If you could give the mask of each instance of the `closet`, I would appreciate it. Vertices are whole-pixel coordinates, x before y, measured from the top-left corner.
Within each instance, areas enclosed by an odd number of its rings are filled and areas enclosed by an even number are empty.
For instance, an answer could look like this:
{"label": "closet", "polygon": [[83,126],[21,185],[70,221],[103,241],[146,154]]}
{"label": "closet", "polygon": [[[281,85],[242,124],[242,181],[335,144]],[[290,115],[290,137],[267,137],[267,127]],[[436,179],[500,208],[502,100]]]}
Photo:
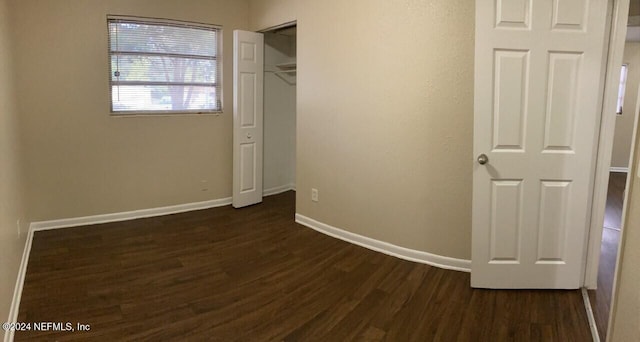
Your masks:
{"label": "closet", "polygon": [[296,27],[292,26],[264,32],[264,140],[263,151],[264,155],[263,174],[263,195],[267,196],[295,189],[296,157]]}

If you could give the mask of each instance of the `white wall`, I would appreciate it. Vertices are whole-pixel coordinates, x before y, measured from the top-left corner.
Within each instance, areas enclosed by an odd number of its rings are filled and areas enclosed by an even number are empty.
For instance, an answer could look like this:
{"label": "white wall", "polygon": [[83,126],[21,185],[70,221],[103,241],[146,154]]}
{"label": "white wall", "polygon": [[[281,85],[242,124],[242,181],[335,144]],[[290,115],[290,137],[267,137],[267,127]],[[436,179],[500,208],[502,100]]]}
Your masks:
{"label": "white wall", "polygon": [[[264,153],[263,186],[265,190],[284,187],[295,187],[295,173],[296,95],[295,74],[281,74],[282,78],[273,73],[265,72],[264,83]],[[279,63],[295,62],[296,58],[295,36],[286,36],[274,33],[265,33],[265,70],[280,70],[275,65]]]}
{"label": "white wall", "polygon": [[636,106],[638,88],[640,83],[640,42],[626,42],[623,60],[623,64],[628,64],[628,77],[626,85],[625,100],[623,107],[623,114],[616,116],[616,124],[614,142],[611,164],[612,167],[620,167],[625,168],[629,166],[630,153],[632,142],[632,135],[635,116],[634,113]]}
{"label": "white wall", "polygon": [[[29,222],[27,218],[24,200],[24,182],[21,153],[21,139],[19,117],[15,100],[16,96],[13,79],[15,68],[12,53],[10,18],[6,0],[0,0],[0,322],[5,322],[8,317],[14,289]],[[22,232],[18,237],[17,220],[21,220]],[[1,335],[5,331],[0,331]]]}

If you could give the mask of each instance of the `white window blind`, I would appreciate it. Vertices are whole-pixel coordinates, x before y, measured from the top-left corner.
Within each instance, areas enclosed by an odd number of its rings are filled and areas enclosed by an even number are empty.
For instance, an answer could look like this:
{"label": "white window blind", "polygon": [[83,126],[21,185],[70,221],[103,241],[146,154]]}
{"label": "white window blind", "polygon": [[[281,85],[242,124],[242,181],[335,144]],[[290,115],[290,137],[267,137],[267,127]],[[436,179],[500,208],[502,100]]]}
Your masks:
{"label": "white window blind", "polygon": [[111,98],[111,111],[116,114],[145,113],[201,113],[218,112],[222,111],[221,94],[221,62],[219,56],[219,38],[222,31],[217,26],[168,20],[118,16],[108,16]]}

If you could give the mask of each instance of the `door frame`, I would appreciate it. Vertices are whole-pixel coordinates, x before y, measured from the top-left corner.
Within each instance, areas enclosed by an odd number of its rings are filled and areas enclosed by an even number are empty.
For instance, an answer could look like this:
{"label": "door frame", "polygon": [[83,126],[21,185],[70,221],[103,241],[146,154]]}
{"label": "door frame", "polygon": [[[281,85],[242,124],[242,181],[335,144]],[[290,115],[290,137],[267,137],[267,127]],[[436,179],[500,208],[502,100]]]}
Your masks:
{"label": "door frame", "polygon": [[[261,29],[254,32],[263,33],[264,33],[294,26],[297,26],[297,20],[294,20],[286,22],[276,25]],[[297,48],[297,43],[296,45],[296,50]],[[296,52],[296,56],[297,58],[297,54]]]}
{"label": "door frame", "polygon": [[[297,28],[297,19],[253,31],[255,32],[264,34],[284,29],[290,28],[295,26]],[[295,138],[294,142],[295,146],[294,157],[295,169],[297,170],[297,164],[298,156],[297,152],[298,142],[298,136],[297,134],[298,130],[297,126],[298,118],[298,101],[297,90],[298,78],[296,74],[296,79],[295,86],[296,90],[295,103],[295,119],[296,123],[295,130]],[[278,194],[284,191],[289,191],[293,190],[296,195],[297,179],[297,173],[296,171],[292,186],[291,188],[290,184],[285,187],[278,187],[276,192],[269,192],[266,196],[263,188],[263,197]],[[296,32],[296,37],[295,41],[296,49],[296,65],[298,62],[298,45],[297,30]],[[266,50],[266,42],[262,47]],[[264,175],[264,162],[263,164],[263,177]],[[263,125],[263,132],[266,125]],[[263,139],[265,136],[263,133]],[[263,101],[264,103],[264,96]]]}
{"label": "door frame", "polygon": [[[609,28],[609,37],[604,88],[602,92],[601,120],[596,153],[596,160],[589,232],[585,260],[585,273],[583,286],[589,289],[595,289],[597,285],[597,280],[605,210],[608,188],[608,184],[614,137],[616,118],[613,114],[617,101],[619,81],[626,37],[628,14],[630,0],[612,0],[611,17]],[[623,211],[623,226],[625,213]]]}
{"label": "door frame", "polygon": [[[626,230],[622,229],[620,235],[620,239],[618,251],[616,258],[616,267],[613,280],[612,291],[606,340],[608,341],[612,338],[614,314],[618,302],[617,289],[619,277],[619,273],[624,245],[624,241],[626,237]],[[628,175],[626,185],[626,189],[630,189],[634,176],[639,176],[637,166],[639,164],[634,164],[638,139],[640,135],[640,130],[638,130],[638,124],[640,121],[640,86],[636,94],[637,98],[635,113],[634,127],[632,135],[632,145],[630,153],[630,158]],[[628,191],[625,191],[621,223],[624,227],[627,213],[630,207]]]}
{"label": "door frame", "polygon": [[[264,34],[292,27],[297,27],[297,20],[292,20],[286,22],[254,31],[255,32]],[[296,81],[295,86],[296,90],[295,103],[295,118],[296,122],[295,133],[295,140],[294,142],[295,146],[294,157],[295,169],[297,169],[297,163],[298,157],[297,153],[298,139],[297,130],[298,114],[297,77],[296,75]],[[278,194],[284,191],[289,191],[293,190],[296,194],[297,176],[297,171],[293,181],[293,188],[289,184],[284,188],[278,187],[276,192],[268,192],[266,196],[263,188],[263,197]],[[296,46],[296,65],[298,61],[298,46],[297,31],[296,36],[295,42]],[[265,125],[263,125],[263,138],[265,137],[264,133]],[[266,42],[263,46],[263,49],[266,49]],[[263,164],[263,177],[264,175],[264,162]],[[264,96],[263,101],[264,103]]]}

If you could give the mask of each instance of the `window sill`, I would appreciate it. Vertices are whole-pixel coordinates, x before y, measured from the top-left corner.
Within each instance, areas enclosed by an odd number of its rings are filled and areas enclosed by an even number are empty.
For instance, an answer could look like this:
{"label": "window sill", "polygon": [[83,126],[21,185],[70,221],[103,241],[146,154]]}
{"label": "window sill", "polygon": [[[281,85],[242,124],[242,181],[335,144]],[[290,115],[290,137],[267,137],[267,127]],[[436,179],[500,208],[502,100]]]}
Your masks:
{"label": "window sill", "polygon": [[189,117],[204,116],[209,117],[213,116],[216,117],[225,113],[223,111],[217,112],[148,112],[143,111],[139,112],[111,112],[108,116],[116,118],[141,117]]}

